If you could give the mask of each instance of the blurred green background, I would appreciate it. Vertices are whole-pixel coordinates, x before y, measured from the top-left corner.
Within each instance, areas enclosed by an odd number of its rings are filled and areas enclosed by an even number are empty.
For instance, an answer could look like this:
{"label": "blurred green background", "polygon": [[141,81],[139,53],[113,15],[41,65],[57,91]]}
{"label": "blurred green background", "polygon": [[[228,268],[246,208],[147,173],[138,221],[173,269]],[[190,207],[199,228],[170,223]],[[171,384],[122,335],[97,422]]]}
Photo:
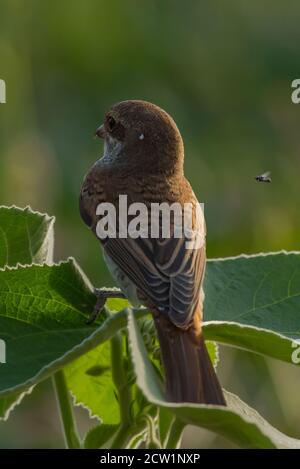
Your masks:
{"label": "blurred green background", "polygon": [[[7,84],[7,104],[0,104],[0,204],[24,206],[30,204],[33,208],[56,216],[56,260],[73,255],[96,285],[111,284],[97,244],[81,221],[78,212],[78,195],[84,174],[102,152],[102,143],[91,138],[109,105],[124,99],[143,99],[151,101],[166,109],[176,120],[185,141],[186,172],[200,200],[204,202],[208,229],[208,257],[217,257],[283,249],[299,249],[300,233],[299,200],[300,148],[299,125],[300,107],[291,103],[291,81],[300,77],[299,42],[300,5],[298,1],[256,0],[217,1],[141,0],[87,0],[83,2],[71,0],[0,0],[0,76]],[[293,436],[300,437],[299,394],[300,377],[297,368],[249,354],[222,348],[219,373],[226,388],[238,393],[274,425]],[[8,422],[0,424],[0,447],[61,447],[63,443],[51,388],[48,383],[43,383],[15,410]],[[183,443],[185,447],[229,447],[228,443],[207,432],[186,430]],[[257,184],[253,177],[267,170],[272,170],[273,184]],[[82,431],[89,425],[87,413],[81,410],[78,415]]]}

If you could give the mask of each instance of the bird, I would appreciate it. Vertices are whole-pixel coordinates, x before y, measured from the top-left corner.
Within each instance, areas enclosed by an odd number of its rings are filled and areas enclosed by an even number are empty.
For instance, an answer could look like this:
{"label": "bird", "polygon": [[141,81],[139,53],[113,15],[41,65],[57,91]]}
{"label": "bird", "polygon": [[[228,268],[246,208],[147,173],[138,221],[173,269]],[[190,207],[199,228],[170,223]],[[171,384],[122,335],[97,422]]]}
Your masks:
{"label": "bird", "polygon": [[272,181],[270,175],[271,177],[271,173],[272,172],[268,171],[264,173],[255,177],[255,180],[258,182],[271,183]]}
{"label": "bird", "polygon": [[79,205],[81,217],[100,242],[106,264],[121,289],[120,294],[114,290],[100,291],[95,308],[91,315],[91,322],[104,305],[107,298],[116,296],[125,297],[135,306],[142,305],[151,311],[159,342],[164,373],[166,398],[171,402],[185,402],[226,406],[222,389],[206,347],[202,331],[204,295],[203,284],[206,261],[205,237],[206,233],[205,223],[201,224],[193,212],[193,226],[203,237],[204,241],[199,249],[187,249],[184,238],[174,237],[174,219],[170,236],[165,238],[161,234],[154,238],[110,236],[98,239],[97,227],[100,217],[97,213],[98,204],[111,204],[119,215],[118,201],[121,195],[127,195],[128,204],[142,203],[151,210],[153,203],[179,204],[180,208],[189,203],[194,209],[198,202],[190,184],[184,175],[184,146],[180,132],[175,122],[168,113],[156,105],[142,100],[126,100],[113,105],[105,115],[103,124],[96,130],[96,136],[104,140],[104,153],[86,173],[80,192]]}

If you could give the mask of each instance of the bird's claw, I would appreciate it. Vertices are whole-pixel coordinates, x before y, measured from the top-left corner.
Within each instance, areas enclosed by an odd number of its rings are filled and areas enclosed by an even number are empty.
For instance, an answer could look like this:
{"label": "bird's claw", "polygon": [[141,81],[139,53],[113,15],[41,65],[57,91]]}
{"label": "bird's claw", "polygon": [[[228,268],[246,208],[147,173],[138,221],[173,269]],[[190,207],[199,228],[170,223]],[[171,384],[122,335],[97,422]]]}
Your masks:
{"label": "bird's claw", "polygon": [[94,292],[97,298],[97,300],[92,312],[86,322],[87,326],[95,322],[102,311],[108,298],[126,298],[124,294],[121,291],[117,290],[108,290],[94,289]]}
{"label": "bird's claw", "polygon": [[106,301],[107,298],[104,297],[99,295],[99,297],[97,294],[97,300],[92,312],[90,313],[89,317],[86,321],[86,324],[89,325],[95,322],[103,309],[105,305]]}

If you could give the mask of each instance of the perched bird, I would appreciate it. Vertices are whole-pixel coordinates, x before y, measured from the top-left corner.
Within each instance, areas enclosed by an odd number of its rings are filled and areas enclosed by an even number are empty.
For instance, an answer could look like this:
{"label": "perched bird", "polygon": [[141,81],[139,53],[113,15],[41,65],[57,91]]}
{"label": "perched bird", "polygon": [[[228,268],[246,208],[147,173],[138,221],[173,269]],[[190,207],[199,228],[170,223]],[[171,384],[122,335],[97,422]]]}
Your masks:
{"label": "perched bird", "polygon": [[271,176],[270,170],[264,173],[264,174],[256,176],[255,178],[257,182],[271,183],[272,181],[270,176]]}
{"label": "perched bird", "polygon": [[[172,229],[171,236],[167,238],[156,238],[108,237],[100,240],[107,265],[124,293],[119,295],[113,290],[100,294],[96,309],[104,305],[106,298],[124,295],[135,305],[142,304],[148,307],[152,313],[160,344],[162,360],[165,372],[167,398],[173,402],[187,402],[226,405],[222,390],[207,351],[202,332],[203,298],[202,286],[206,262],[205,241],[199,249],[187,249],[184,238],[176,238]],[[96,213],[97,206],[104,202],[113,204],[118,212],[119,195],[127,194],[129,204],[140,202],[151,208],[151,203],[179,203],[181,207],[188,202],[194,207],[198,202],[190,185],[184,176],[183,166],[184,158],[184,150],[182,138],[174,121],[165,111],[153,104],[137,100],[128,100],[114,105],[106,114],[103,125],[98,128],[96,135],[104,140],[104,156],[94,164],[85,177],[80,194],[80,210],[82,218],[96,235],[99,217]],[[193,216],[194,228],[200,232],[205,240],[205,226],[198,223],[197,217]]]}

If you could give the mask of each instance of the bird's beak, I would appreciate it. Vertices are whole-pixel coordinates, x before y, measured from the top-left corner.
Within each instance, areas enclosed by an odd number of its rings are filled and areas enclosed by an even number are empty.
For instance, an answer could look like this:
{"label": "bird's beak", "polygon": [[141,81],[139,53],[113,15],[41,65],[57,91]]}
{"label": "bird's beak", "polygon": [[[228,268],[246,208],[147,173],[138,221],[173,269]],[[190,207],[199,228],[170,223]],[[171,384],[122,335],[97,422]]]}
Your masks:
{"label": "bird's beak", "polygon": [[101,125],[96,131],[95,133],[95,137],[102,138],[102,139],[105,138],[106,134],[106,132],[104,126],[105,125]]}

